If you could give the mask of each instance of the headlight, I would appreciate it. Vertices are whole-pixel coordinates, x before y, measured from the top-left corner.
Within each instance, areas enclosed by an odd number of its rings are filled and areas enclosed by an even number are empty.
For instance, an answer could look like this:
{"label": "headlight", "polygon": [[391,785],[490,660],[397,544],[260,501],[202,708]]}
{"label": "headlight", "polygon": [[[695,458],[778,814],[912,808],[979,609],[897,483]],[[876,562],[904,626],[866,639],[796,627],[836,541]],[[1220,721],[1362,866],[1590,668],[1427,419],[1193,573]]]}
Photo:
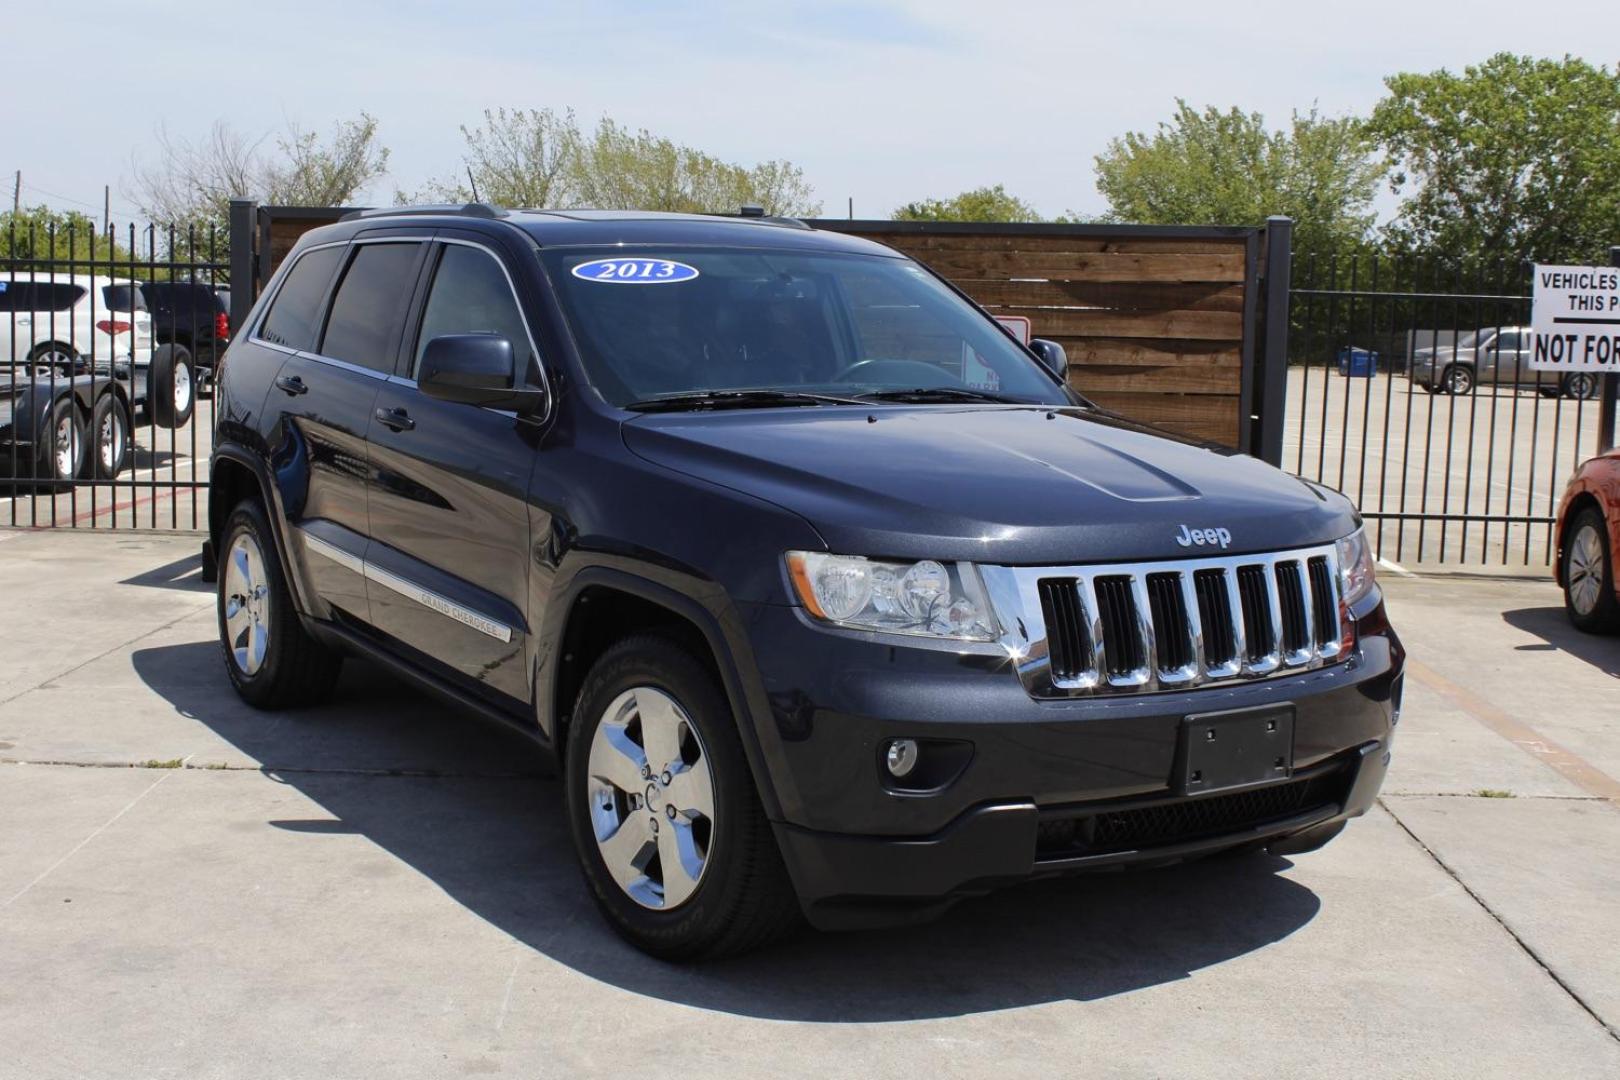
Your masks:
{"label": "headlight", "polygon": [[995,622],[976,568],[971,563],[943,563],[927,559],[913,563],[877,561],[861,557],[809,552],[788,552],[787,562],[794,591],[811,615],[825,622],[857,629],[969,641],[992,641],[998,636]]}
{"label": "headlight", "polygon": [[1372,590],[1375,580],[1374,561],[1364,529],[1359,529],[1337,542],[1337,548],[1343,600],[1347,605],[1355,603]]}

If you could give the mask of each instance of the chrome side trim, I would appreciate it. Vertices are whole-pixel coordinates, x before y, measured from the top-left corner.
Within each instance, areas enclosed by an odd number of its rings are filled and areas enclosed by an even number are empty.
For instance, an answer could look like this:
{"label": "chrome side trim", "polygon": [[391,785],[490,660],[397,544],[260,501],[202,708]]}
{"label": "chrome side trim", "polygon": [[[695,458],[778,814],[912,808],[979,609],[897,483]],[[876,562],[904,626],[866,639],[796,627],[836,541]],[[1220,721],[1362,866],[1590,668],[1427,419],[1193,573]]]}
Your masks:
{"label": "chrome side trim", "polygon": [[386,570],[304,530],[298,529],[307,549],[363,577],[372,582],[503,643],[509,643],[515,634],[512,628],[391,571]]}
{"label": "chrome side trim", "polygon": [[[1336,545],[1330,544],[1279,552],[1167,561],[1042,567],[978,566],[1003,630],[1000,643],[1006,649],[1025,688],[1035,698],[1057,698],[1162,692],[1231,684],[1312,670],[1348,659],[1345,643],[1354,632],[1347,607],[1343,602]],[[1039,584],[1054,578],[1073,586],[1091,646],[1090,666],[1062,678],[1053,674]],[[1098,579],[1127,578],[1135,609],[1131,631],[1146,661],[1139,669],[1111,673],[1106,628],[1098,598]],[[1219,571],[1226,596],[1230,635],[1235,645],[1234,658],[1208,656],[1210,627],[1203,626],[1194,576],[1204,570]],[[1265,596],[1258,597],[1261,613],[1271,621],[1267,655],[1251,660],[1238,575],[1239,567],[1258,567]],[[1283,654],[1283,615],[1278,574],[1292,574],[1300,586],[1308,648]],[[1186,615],[1185,625],[1156,629],[1147,584],[1150,575],[1169,574],[1177,578]],[[1330,636],[1316,622],[1310,560],[1325,559],[1332,607],[1338,614],[1337,633]],[[1174,668],[1163,668],[1155,637],[1164,634],[1184,635],[1193,657],[1192,663]]]}

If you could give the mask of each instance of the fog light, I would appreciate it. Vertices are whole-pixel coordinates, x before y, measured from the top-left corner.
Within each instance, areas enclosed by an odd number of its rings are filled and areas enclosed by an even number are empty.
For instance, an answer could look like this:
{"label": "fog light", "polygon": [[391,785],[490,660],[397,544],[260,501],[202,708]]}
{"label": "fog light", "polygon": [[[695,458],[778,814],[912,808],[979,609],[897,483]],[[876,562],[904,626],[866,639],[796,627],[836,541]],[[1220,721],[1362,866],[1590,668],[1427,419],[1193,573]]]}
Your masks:
{"label": "fog light", "polygon": [[885,755],[886,766],[891,775],[897,778],[903,778],[912,772],[920,758],[917,742],[911,739],[898,739],[890,742]]}

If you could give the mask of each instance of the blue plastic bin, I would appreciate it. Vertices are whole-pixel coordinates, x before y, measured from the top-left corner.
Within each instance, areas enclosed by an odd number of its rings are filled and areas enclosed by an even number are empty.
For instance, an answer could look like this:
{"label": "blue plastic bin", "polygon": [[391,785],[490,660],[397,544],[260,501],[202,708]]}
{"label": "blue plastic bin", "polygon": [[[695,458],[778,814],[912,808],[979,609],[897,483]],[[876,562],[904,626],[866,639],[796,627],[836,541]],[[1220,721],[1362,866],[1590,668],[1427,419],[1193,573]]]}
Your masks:
{"label": "blue plastic bin", "polygon": [[1337,356],[1338,370],[1342,376],[1351,377],[1370,378],[1376,376],[1377,372],[1379,355],[1376,351],[1345,346],[1340,349]]}

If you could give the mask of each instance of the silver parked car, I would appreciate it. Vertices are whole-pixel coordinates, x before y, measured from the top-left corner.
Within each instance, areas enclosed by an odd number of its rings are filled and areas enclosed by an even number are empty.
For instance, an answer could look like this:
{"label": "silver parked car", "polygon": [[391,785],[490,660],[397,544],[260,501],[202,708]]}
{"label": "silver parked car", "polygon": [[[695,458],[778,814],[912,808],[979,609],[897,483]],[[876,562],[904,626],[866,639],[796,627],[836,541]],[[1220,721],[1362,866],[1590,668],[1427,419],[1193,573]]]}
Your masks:
{"label": "silver parked car", "polygon": [[1431,392],[1467,395],[1479,384],[1505,384],[1517,388],[1533,388],[1543,395],[1589,399],[1596,396],[1600,387],[1599,375],[1588,372],[1573,372],[1560,375],[1532,370],[1529,366],[1533,337],[1531,328],[1522,326],[1483,329],[1461,335],[1455,344],[1414,350],[1410,374],[1411,380]]}

